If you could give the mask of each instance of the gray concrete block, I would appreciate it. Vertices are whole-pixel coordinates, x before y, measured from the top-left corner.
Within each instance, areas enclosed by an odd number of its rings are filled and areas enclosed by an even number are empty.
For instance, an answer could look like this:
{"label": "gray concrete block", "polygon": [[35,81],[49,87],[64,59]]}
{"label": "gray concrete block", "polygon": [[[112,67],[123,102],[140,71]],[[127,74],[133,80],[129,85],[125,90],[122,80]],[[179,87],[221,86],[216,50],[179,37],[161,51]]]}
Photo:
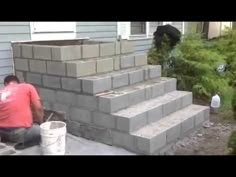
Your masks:
{"label": "gray concrete block", "polygon": [[25,73],[20,71],[16,71],[15,74],[18,78],[19,78],[20,82],[24,82],[25,80]]}
{"label": "gray concrete block", "polygon": [[14,60],[14,66],[16,70],[27,71],[29,70],[28,61],[27,59],[20,59],[18,58]]}
{"label": "gray concrete block", "polygon": [[81,85],[81,80],[78,79],[62,77],[61,80],[62,88],[66,90],[72,91],[81,92],[82,88],[81,87],[82,83]]}
{"label": "gray concrete block", "polygon": [[79,107],[83,107],[89,110],[94,110],[98,109],[98,101],[96,97],[95,96],[83,95],[79,95],[78,93],[77,98],[77,104]]}
{"label": "gray concrete block", "polygon": [[61,46],[59,47],[53,47],[51,48],[52,52],[52,60],[66,61],[67,60],[81,59],[81,46]]}
{"label": "gray concrete block", "polygon": [[42,85],[42,76],[39,74],[38,74],[27,72],[26,74],[26,78],[27,82],[38,85]]}
{"label": "gray concrete block", "polygon": [[116,41],[115,46],[115,53],[116,55],[120,55],[121,53],[121,43]]}
{"label": "gray concrete block", "polygon": [[80,77],[85,76],[92,75],[96,73],[96,61],[94,60],[90,61],[80,61],[67,63],[67,76],[76,77]]}
{"label": "gray concrete block", "polygon": [[210,108],[209,107],[205,109],[204,112],[204,119],[205,121],[209,120],[210,114]]}
{"label": "gray concrete block", "polygon": [[140,114],[139,114],[133,117],[128,118],[126,117],[120,117],[116,116],[115,118],[117,119],[117,126],[116,128],[121,131],[128,132],[133,132],[145,126],[146,124],[147,126],[147,113],[145,112]]}
{"label": "gray concrete block", "polygon": [[67,126],[68,133],[73,134],[71,135],[79,136],[80,138],[81,134],[80,126],[81,124],[80,123],[73,121],[68,121],[66,122]]}
{"label": "gray concrete block", "polygon": [[54,103],[52,105],[52,110],[57,112],[61,112],[65,113],[66,117],[65,118],[66,121],[67,117],[67,116],[69,112],[69,105],[66,104]]}
{"label": "gray concrete block", "polygon": [[50,89],[43,88],[39,88],[39,92],[40,96],[43,101],[54,102],[56,101],[56,92],[54,90]]}
{"label": "gray concrete block", "polygon": [[121,52],[122,54],[129,53],[133,53],[134,51],[134,47],[132,42],[126,40],[122,40],[121,43]]}
{"label": "gray concrete block", "polygon": [[50,60],[52,59],[51,48],[50,46],[35,45],[33,46],[33,50],[34,58],[37,59]]}
{"label": "gray concrete block", "polygon": [[46,87],[53,88],[57,89],[55,88],[61,88],[60,78],[55,76],[44,75],[43,78],[43,85]]}
{"label": "gray concrete block", "polygon": [[21,43],[22,53],[22,57],[25,58],[30,58],[28,59],[33,58],[33,49],[32,45],[22,44]]}
{"label": "gray concrete block", "polygon": [[12,44],[13,55],[14,59],[16,57],[21,57],[21,45],[19,44]]}
{"label": "gray concrete block", "polygon": [[149,80],[149,69],[147,68],[146,67],[143,71],[144,76],[144,80]]}
{"label": "gray concrete block", "polygon": [[178,124],[174,126],[167,130],[166,134],[167,138],[166,136],[167,142],[168,143],[174,142],[180,137],[181,129],[181,124]]}
{"label": "gray concrete block", "polygon": [[168,102],[163,104],[163,117],[164,117],[176,111],[176,99],[174,100],[168,101]]}
{"label": "gray concrete block", "polygon": [[134,56],[121,56],[121,62],[120,60],[121,64],[120,62],[121,69],[132,67],[134,67]]}
{"label": "gray concrete block", "polygon": [[115,43],[101,43],[100,46],[100,55],[101,57],[106,56],[110,56],[115,55]]}
{"label": "gray concrete block", "polygon": [[143,70],[138,70],[136,71],[130,72],[129,75],[129,83],[130,85],[133,84],[144,81],[143,74]]}
{"label": "gray concrete block", "polygon": [[97,73],[103,73],[111,71],[113,71],[113,65],[114,67],[113,62],[113,58],[106,58],[108,59],[103,59],[97,60]]}
{"label": "gray concrete block", "polygon": [[120,132],[116,131],[112,131],[112,133],[113,145],[123,147],[127,148],[126,149],[134,151],[135,149],[135,140],[134,136]]}
{"label": "gray concrete block", "polygon": [[34,72],[41,73],[45,74],[46,72],[46,62],[44,61],[34,60],[30,60],[30,64],[29,62],[30,66],[30,71]]}
{"label": "gray concrete block", "polygon": [[65,76],[66,74],[66,64],[64,63],[58,62],[54,62],[48,61],[47,64],[47,73],[49,74],[61,76]]}
{"label": "gray concrete block", "polygon": [[115,128],[115,120],[113,116],[111,115],[106,114],[98,112],[93,112],[93,123],[98,126],[100,126],[106,128]]}
{"label": "gray concrete block", "polygon": [[160,84],[156,84],[152,86],[152,98],[153,98],[164,95],[165,91],[164,89],[165,87],[165,83],[158,83]]}
{"label": "gray concrete block", "polygon": [[116,88],[128,85],[129,84],[128,73],[119,73],[121,74],[113,75],[112,78],[112,88]]}
{"label": "gray concrete block", "polygon": [[189,117],[189,118],[182,122],[181,125],[181,135],[183,135],[187,132],[193,128],[194,128],[194,117]]}
{"label": "gray concrete block", "polygon": [[149,78],[154,78],[161,77],[161,66],[160,65],[156,65],[149,68]]}
{"label": "gray concrete block", "polygon": [[112,57],[114,58],[114,63],[113,61],[114,64],[114,68],[113,66],[114,70],[120,70],[120,56],[114,56],[116,57]]}
{"label": "gray concrete block", "polygon": [[139,54],[135,56],[135,66],[140,66],[147,65],[147,54],[143,53],[145,54]]}
{"label": "gray concrete block", "polygon": [[155,107],[147,112],[148,122],[148,123],[152,123],[157,121],[161,119],[163,116],[163,106],[159,106]]}
{"label": "gray concrete block", "polygon": [[128,93],[129,101],[129,105],[134,105],[139,103],[145,101],[145,89],[139,89],[135,90],[129,94]]}
{"label": "gray concrete block", "polygon": [[42,104],[43,104],[43,108],[46,110],[52,110],[52,103],[45,101],[43,101]]}
{"label": "gray concrete block", "polygon": [[105,144],[112,145],[112,139],[111,130],[104,128],[96,127],[92,127],[91,132],[91,136],[93,141],[97,141]]}
{"label": "gray concrete block", "polygon": [[70,114],[70,120],[78,122],[87,123],[91,123],[92,117],[91,112],[87,110],[83,109],[73,108],[71,108],[69,112]]}
{"label": "gray concrete block", "polygon": [[76,94],[72,93],[73,92],[58,91],[56,93],[56,100],[58,103],[62,103],[68,105],[76,106],[77,105],[77,101]]}
{"label": "gray concrete block", "polygon": [[82,82],[82,88],[84,93],[92,94],[96,94],[101,92],[110,90],[111,88],[111,77],[109,76],[104,76],[106,77],[95,79],[83,79]]}
{"label": "gray concrete block", "polygon": [[171,92],[176,90],[176,84],[177,86],[176,79],[174,78],[170,79],[172,80],[168,80],[165,82],[165,86],[164,90],[165,88],[165,93]]}
{"label": "gray concrete block", "polygon": [[182,108],[183,108],[191,104],[192,104],[192,94],[190,91],[189,94],[188,94],[184,96],[183,95],[182,102]]}
{"label": "gray concrete block", "polygon": [[127,94],[121,95],[116,94],[118,95],[113,94],[115,95],[111,95],[103,96],[99,97],[99,109],[101,112],[110,113],[114,112],[127,107],[129,104],[129,98]]}
{"label": "gray concrete block", "polygon": [[145,99],[148,100],[152,98],[152,87],[146,87],[145,90]]}
{"label": "gray concrete block", "polygon": [[195,127],[199,126],[201,124],[205,121],[204,116],[204,111],[199,112],[197,115],[194,116],[194,123]]}
{"label": "gray concrete block", "polygon": [[90,45],[82,45],[82,58],[90,58],[99,57],[99,45],[97,44],[92,44]]}

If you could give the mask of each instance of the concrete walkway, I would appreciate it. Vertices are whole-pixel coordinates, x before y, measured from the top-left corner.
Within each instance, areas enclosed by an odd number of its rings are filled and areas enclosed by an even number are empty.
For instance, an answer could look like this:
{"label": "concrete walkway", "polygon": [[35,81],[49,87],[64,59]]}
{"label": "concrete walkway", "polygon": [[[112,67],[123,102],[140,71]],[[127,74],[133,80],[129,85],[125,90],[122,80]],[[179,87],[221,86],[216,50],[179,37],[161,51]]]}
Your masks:
{"label": "concrete walkway", "polygon": [[[100,143],[92,141],[79,137],[74,136],[70,134],[67,134],[67,140],[66,138],[67,143],[66,148],[66,155],[135,155],[135,154],[124,149],[112,146],[107,145]],[[19,153],[19,155],[41,155],[40,148],[40,146],[37,146],[33,147],[26,149]]]}

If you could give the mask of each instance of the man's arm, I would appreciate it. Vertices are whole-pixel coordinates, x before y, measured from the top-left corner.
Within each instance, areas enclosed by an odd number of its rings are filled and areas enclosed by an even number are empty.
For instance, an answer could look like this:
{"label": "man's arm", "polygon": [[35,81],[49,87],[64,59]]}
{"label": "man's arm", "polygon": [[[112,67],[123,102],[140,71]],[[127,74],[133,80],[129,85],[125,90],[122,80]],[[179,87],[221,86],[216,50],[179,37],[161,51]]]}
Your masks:
{"label": "man's arm", "polygon": [[32,112],[34,116],[35,121],[39,123],[39,124],[43,123],[44,112],[42,104],[39,96],[35,88],[31,85],[30,86],[30,99]]}

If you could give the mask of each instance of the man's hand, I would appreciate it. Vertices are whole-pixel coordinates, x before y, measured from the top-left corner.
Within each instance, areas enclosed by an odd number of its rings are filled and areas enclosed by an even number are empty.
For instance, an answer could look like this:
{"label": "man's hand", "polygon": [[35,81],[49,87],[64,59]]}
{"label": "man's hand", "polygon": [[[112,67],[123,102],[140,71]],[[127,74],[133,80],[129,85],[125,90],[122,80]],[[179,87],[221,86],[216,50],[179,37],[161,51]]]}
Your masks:
{"label": "man's hand", "polygon": [[43,107],[40,100],[39,100],[32,102],[31,106],[35,121],[39,123],[39,124],[43,123],[44,112]]}

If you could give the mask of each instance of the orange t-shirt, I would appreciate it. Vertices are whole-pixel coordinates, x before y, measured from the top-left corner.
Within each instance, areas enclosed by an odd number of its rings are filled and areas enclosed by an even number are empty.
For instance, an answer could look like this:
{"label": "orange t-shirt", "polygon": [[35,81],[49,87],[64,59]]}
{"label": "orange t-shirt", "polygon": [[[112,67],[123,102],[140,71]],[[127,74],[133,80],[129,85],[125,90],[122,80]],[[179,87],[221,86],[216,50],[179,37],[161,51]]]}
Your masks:
{"label": "orange t-shirt", "polygon": [[32,126],[33,122],[33,118],[31,108],[31,103],[32,103],[40,99],[40,98],[36,90],[32,85],[24,83],[18,84],[13,83],[0,90],[0,128],[27,128]]}

